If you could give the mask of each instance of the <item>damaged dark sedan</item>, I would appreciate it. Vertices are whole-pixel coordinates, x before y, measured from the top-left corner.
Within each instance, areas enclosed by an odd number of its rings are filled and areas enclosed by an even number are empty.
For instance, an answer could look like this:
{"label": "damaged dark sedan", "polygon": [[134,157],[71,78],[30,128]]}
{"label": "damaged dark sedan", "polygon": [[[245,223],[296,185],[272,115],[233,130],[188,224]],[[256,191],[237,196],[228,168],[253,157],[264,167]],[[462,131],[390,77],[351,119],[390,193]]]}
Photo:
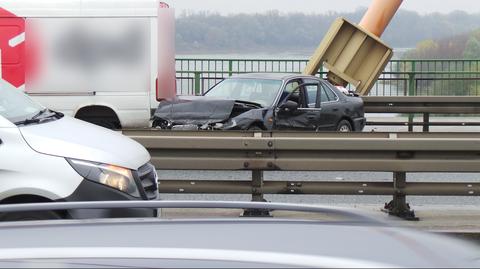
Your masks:
{"label": "damaged dark sedan", "polygon": [[260,73],[240,75],[226,79],[219,83],[202,96],[180,96],[177,100],[161,102],[153,118],[153,127],[171,130],[267,130],[337,131],[341,132],[362,131],[366,123],[362,99],[352,94],[346,94],[333,86],[328,82],[317,77],[287,74],[272,74]]}

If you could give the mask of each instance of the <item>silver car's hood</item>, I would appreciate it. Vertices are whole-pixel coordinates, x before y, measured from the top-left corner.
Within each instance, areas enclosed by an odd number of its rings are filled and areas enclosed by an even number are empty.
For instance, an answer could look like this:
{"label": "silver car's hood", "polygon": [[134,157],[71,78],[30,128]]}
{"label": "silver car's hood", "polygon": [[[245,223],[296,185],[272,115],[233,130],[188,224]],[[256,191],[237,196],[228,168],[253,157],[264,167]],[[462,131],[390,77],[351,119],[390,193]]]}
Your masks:
{"label": "silver car's hood", "polygon": [[38,152],[45,154],[63,157],[83,160],[115,165],[136,170],[150,160],[150,155],[143,146],[129,138],[115,132],[72,118],[66,116],[61,119],[54,121],[36,125],[30,125],[19,128],[24,138],[31,148]]}

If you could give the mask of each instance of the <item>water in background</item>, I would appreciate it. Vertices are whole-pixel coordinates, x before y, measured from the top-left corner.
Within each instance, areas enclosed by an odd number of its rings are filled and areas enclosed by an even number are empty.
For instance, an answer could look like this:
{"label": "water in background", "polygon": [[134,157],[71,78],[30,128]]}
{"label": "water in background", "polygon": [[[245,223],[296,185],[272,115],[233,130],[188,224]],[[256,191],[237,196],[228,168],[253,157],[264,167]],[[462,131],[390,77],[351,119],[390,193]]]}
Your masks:
{"label": "water in background", "polygon": [[[315,51],[315,47],[310,51],[296,51],[274,52],[263,52],[243,54],[241,53],[220,53],[198,54],[177,54],[177,58],[187,58],[210,59],[283,59],[304,60],[308,60],[312,56]],[[394,53],[393,60],[401,59],[404,54],[412,48],[394,48]]]}

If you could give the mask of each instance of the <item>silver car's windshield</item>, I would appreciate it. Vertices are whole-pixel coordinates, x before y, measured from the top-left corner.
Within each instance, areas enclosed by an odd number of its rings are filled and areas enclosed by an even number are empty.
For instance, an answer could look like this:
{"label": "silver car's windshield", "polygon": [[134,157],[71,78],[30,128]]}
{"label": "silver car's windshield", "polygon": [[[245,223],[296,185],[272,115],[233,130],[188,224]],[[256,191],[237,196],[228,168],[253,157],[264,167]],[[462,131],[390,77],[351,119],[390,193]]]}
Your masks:
{"label": "silver car's windshield", "polygon": [[45,108],[40,105],[32,100],[22,92],[18,90],[9,89],[0,87],[0,115],[4,117],[13,123],[23,121],[37,114]]}
{"label": "silver car's windshield", "polygon": [[282,80],[256,79],[227,79],[217,85],[204,95],[206,96],[231,100],[236,100],[257,103],[263,106],[271,106],[275,100],[276,97],[282,84]]}

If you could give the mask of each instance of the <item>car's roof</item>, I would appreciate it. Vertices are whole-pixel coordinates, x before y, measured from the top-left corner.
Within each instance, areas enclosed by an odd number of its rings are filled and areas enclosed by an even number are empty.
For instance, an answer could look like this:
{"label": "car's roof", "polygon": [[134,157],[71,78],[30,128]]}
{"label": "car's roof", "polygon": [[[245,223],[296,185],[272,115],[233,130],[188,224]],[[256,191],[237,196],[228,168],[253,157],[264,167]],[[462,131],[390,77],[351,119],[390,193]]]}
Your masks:
{"label": "car's roof", "polygon": [[317,77],[298,74],[292,73],[248,73],[246,74],[242,74],[233,76],[232,78],[253,79],[269,79],[282,80],[286,80],[294,78],[301,78],[299,77],[308,78],[315,78],[319,79]]}
{"label": "car's roof", "polygon": [[[66,250],[71,254],[67,258],[120,258],[167,259],[174,257],[184,259],[199,257],[199,250],[204,252],[201,259],[234,261],[239,262],[274,264],[291,267],[321,267],[305,264],[302,258],[323,257],[345,258],[351,261],[368,262],[387,266],[418,267],[459,266],[477,253],[477,249],[459,243],[455,240],[403,229],[344,222],[298,221],[278,219],[249,218],[251,219],[171,220],[151,219],[83,220],[34,222],[30,223],[0,224],[0,262],[12,259],[10,254],[20,255],[23,260],[48,258],[57,259],[64,257]],[[287,263],[280,260],[276,262],[267,254],[287,255],[283,258],[296,257]],[[424,250],[416,252],[411,250],[417,248]],[[182,257],[178,257],[178,251],[182,253]],[[365,242],[370,246],[365,249]],[[18,238],[29,238],[22,241]],[[171,250],[177,251],[169,255]],[[237,260],[243,255],[243,260]]]}
{"label": "car's roof", "polygon": [[[407,267],[478,267],[475,259],[479,252],[477,247],[448,238],[406,229],[392,227],[363,215],[359,211],[332,207],[270,203],[224,202],[213,201],[136,201],[94,202],[1,205],[0,212],[27,212],[33,210],[127,208],[139,208],[228,209],[253,209],[283,211],[289,212],[318,213],[327,219],[306,220],[302,217],[291,220],[282,218],[233,218],[223,217],[207,219],[177,219],[167,216],[162,219],[153,218],[145,219],[67,220],[56,220],[21,222],[0,222],[0,268],[7,261],[29,261],[38,266],[34,260],[60,262],[65,258],[69,265],[72,259],[79,259],[84,264],[89,262],[97,264],[98,260],[85,261],[84,259],[113,259],[120,262],[111,266],[127,265],[120,259],[167,260],[199,260],[203,262],[193,267],[229,267],[235,267],[268,265],[288,267],[337,267],[341,268],[360,267],[387,267],[392,266]],[[193,264],[177,263],[160,263],[165,267],[191,267]],[[224,261],[229,264],[209,264],[210,261]],[[134,267],[149,267],[151,264],[135,264]],[[338,215],[339,219],[331,219],[332,215]],[[365,241],[370,246],[365,248]]]}

